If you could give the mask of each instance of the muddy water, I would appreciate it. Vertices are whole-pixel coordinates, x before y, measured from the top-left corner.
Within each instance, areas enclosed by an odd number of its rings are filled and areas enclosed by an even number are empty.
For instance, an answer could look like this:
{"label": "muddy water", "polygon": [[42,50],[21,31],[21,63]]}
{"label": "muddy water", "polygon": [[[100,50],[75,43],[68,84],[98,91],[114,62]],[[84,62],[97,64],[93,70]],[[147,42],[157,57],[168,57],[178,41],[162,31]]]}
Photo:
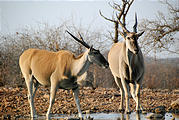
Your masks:
{"label": "muddy water", "polygon": [[[95,120],[149,120],[145,117],[149,114],[151,113],[143,114],[137,114],[134,112],[129,115],[118,113],[96,113],[83,115],[87,118],[90,116],[90,118],[93,118]],[[77,118],[76,115],[72,115],[70,116],[66,115],[54,114],[53,116],[52,114],[51,120],[58,120],[56,119],[65,120],[71,119],[73,118],[73,120],[75,120],[74,118]],[[164,120],[171,120],[173,117],[174,116],[170,113],[166,113],[165,115],[165,119]],[[39,116],[39,117],[34,120],[44,120],[45,118],[45,116]],[[22,118],[24,117],[18,119],[23,119],[27,120],[29,119],[28,117]],[[179,120],[179,118],[175,118],[175,120]],[[156,119],[158,120],[162,120],[164,119]]]}

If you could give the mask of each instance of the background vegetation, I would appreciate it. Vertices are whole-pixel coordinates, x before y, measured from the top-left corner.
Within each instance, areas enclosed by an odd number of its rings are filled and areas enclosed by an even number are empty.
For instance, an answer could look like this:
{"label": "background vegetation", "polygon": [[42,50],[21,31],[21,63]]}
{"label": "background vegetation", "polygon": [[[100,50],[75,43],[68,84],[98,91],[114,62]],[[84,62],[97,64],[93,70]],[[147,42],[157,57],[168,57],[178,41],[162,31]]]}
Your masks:
{"label": "background vegetation", "polygon": [[[0,86],[14,86],[24,87],[25,83],[21,75],[18,63],[19,56],[21,55],[23,51],[29,48],[35,48],[44,49],[52,51],[57,51],[63,49],[69,50],[73,52],[78,55],[85,50],[84,47],[75,42],[65,31],[67,29],[73,33],[74,35],[78,36],[77,32],[80,32],[84,38],[90,45],[94,45],[94,47],[100,49],[107,58],[108,51],[111,45],[112,40],[116,39],[116,22],[114,22],[114,30],[111,31],[110,34],[105,34],[100,30],[93,31],[88,28],[78,27],[71,23],[65,22],[58,26],[50,26],[46,23],[38,24],[38,28],[33,28],[29,26],[24,27],[19,31],[15,33],[6,35],[0,34]],[[167,51],[173,54],[179,55],[178,48],[177,46],[175,51],[169,49],[172,45],[179,44],[178,39],[177,33],[179,30],[179,19],[178,14],[179,10],[166,1],[162,4],[169,6],[170,14],[170,18],[165,17],[161,12],[155,21],[145,20],[139,25],[139,29],[146,31],[143,39],[140,43],[145,55],[150,54],[152,50],[152,52],[158,53],[162,51]],[[146,71],[143,83],[143,88],[151,88],[174,89],[179,88],[179,58],[163,59],[155,59],[145,56],[145,61]],[[102,87],[116,87],[113,77],[109,69],[102,69],[95,65],[92,65],[89,70],[88,78],[94,82],[95,86]],[[117,3],[109,5],[114,9],[116,7]]]}

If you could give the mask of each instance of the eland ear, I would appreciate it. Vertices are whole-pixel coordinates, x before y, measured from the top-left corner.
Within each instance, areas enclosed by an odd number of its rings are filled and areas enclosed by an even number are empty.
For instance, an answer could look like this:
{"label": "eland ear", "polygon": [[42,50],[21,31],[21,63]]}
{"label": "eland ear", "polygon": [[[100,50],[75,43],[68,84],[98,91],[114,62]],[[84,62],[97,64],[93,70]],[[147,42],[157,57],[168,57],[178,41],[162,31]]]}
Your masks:
{"label": "eland ear", "polygon": [[145,31],[142,32],[137,34],[138,37],[140,37]]}
{"label": "eland ear", "polygon": [[118,31],[123,38],[125,39],[126,35],[127,37],[127,32],[122,32],[118,30]]}

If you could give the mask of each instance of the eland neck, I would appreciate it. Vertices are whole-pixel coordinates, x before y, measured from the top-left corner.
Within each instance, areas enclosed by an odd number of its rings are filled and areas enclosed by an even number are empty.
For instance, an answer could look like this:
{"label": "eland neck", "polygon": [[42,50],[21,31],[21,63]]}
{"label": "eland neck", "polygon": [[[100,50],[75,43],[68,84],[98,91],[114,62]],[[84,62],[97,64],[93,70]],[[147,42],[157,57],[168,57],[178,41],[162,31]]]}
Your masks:
{"label": "eland neck", "polygon": [[137,64],[142,63],[143,65],[143,56],[139,47],[139,51],[138,54],[135,54],[130,51],[126,46],[125,44],[125,50],[126,54],[125,58],[126,56],[126,63],[128,64],[129,68],[132,67],[133,67]]}
{"label": "eland neck", "polygon": [[130,51],[128,47],[127,48],[126,43],[124,40],[123,48],[125,55],[124,53],[125,58],[126,59],[124,59],[126,63],[129,67],[129,70],[132,65],[137,56],[137,53],[136,55]]}
{"label": "eland neck", "polygon": [[74,66],[72,68],[72,72],[74,76],[80,76],[85,73],[88,69],[91,63],[88,59],[88,51],[89,53],[88,49],[87,51],[80,55],[76,58],[75,59],[72,66]]}

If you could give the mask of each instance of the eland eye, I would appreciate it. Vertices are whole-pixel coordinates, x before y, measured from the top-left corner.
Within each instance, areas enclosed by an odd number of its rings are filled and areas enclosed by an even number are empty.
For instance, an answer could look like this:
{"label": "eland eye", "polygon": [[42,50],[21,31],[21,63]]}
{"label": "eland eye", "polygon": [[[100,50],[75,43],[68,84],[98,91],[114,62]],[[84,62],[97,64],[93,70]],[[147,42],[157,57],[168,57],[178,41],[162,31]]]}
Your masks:
{"label": "eland eye", "polygon": [[95,54],[98,54],[98,52],[96,51],[92,52]]}
{"label": "eland eye", "polygon": [[95,50],[94,52],[93,50],[93,54],[99,54],[99,50]]}

